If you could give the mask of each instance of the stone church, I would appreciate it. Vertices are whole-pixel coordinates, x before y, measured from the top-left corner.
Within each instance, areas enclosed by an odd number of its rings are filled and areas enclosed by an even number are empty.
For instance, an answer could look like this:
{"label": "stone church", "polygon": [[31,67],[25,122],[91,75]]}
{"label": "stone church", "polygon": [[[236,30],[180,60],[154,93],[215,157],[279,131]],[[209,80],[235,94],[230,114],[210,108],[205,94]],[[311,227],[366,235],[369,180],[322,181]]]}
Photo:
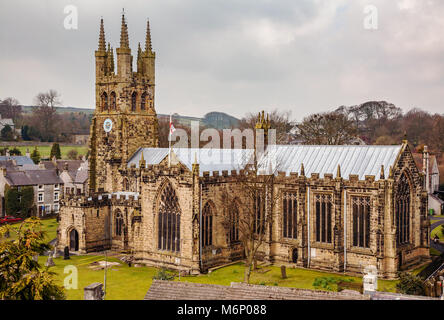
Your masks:
{"label": "stone church", "polygon": [[[158,122],[155,109],[155,53],[152,48],[149,22],[147,27],[144,51],[139,46],[134,70],[125,17],[121,17],[120,47],[116,49],[117,65],[114,65],[114,50],[105,40],[103,19],[100,24],[99,45],[95,52],[96,72],[96,107],[90,130],[89,145],[89,191],[81,195],[64,195],[60,212],[58,232],[58,250],[68,246],[70,250],[84,253],[111,249],[132,254],[135,263],[178,269],[193,273],[205,272],[209,268],[242,259],[244,254],[237,225],[225,225],[217,198],[224,189],[239,196],[232,206],[236,212],[236,202],[244,201],[237,182],[254,150],[250,149],[224,149],[212,150],[233,159],[228,163],[207,163],[201,149],[179,148],[158,148]],[[427,215],[427,194],[423,188],[422,178],[405,140],[400,146],[346,146],[280,145],[268,146],[257,163],[264,168],[270,168],[270,158],[277,159],[271,173],[274,177],[273,193],[278,195],[278,201],[271,211],[272,222],[265,232],[265,240],[260,249],[261,259],[275,264],[358,274],[366,265],[375,265],[383,278],[395,278],[398,270],[411,268],[429,259],[429,223]],[[267,129],[270,122],[259,116],[257,128]]]}

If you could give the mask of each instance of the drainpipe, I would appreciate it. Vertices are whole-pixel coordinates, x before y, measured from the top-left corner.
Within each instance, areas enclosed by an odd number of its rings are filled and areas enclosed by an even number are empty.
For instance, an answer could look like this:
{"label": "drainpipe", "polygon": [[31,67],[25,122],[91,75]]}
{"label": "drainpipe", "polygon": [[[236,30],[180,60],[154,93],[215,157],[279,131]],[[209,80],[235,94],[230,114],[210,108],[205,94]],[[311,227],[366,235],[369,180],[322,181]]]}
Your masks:
{"label": "drainpipe", "polygon": [[200,214],[199,221],[199,230],[200,228],[199,237],[199,255],[200,265],[200,269],[201,273],[203,271],[202,254],[202,184],[200,184],[200,193],[199,214]]}
{"label": "drainpipe", "polygon": [[344,187],[344,213],[343,217],[344,221],[344,272],[346,271],[347,261],[347,192]]}
{"label": "drainpipe", "polygon": [[311,252],[310,241],[310,202],[310,187],[307,187],[307,215],[308,225],[307,229],[308,233],[307,237],[308,249],[308,262],[307,266],[309,269],[310,265]]}

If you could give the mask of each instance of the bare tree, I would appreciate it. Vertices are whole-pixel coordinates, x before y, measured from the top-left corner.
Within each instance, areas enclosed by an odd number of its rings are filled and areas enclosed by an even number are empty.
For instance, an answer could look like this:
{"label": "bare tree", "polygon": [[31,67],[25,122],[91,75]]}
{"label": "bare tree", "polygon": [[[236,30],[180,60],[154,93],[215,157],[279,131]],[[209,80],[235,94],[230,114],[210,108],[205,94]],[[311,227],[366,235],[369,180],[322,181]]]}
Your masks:
{"label": "bare tree", "polygon": [[357,132],[354,122],[345,115],[338,112],[326,113],[314,114],[307,117],[301,123],[297,125],[300,137],[304,139],[304,144],[327,145],[338,145],[350,143],[356,136]]}
{"label": "bare tree", "polygon": [[[276,130],[276,144],[284,144],[288,142],[288,135],[290,131],[295,125],[295,121],[291,117],[291,111],[283,111],[275,109],[267,114],[270,122],[271,127]],[[239,122],[240,129],[245,129],[247,128],[254,129],[257,122],[258,116],[255,114],[249,113]]]}
{"label": "bare tree", "polygon": [[6,98],[2,101],[0,101],[0,113],[2,118],[6,118],[13,119],[14,123],[21,117],[22,112],[22,108],[18,100],[14,98],[10,97],[9,97],[7,98]]}
{"label": "bare tree", "polygon": [[40,107],[49,107],[53,108],[57,106],[61,105],[60,94],[55,90],[51,89],[47,92],[39,93],[35,98],[35,103]]}
{"label": "bare tree", "polygon": [[223,224],[228,234],[228,238],[230,242],[238,242],[242,245],[245,255],[245,261],[244,282],[249,283],[252,269],[258,259],[258,254],[265,241],[272,224],[272,213],[278,196],[274,194],[274,174],[269,169],[269,172],[259,171],[257,161],[254,159],[254,164],[237,176],[236,181],[229,185],[222,191],[218,200],[219,206],[223,212]]}
{"label": "bare tree", "polygon": [[55,107],[61,104],[60,97],[59,93],[52,89],[45,93],[39,93],[35,98],[35,102],[37,106],[33,110],[32,118],[32,123],[35,128],[40,132],[40,137],[42,141],[52,141],[56,140],[60,131],[60,126],[58,126],[60,118],[57,114]]}

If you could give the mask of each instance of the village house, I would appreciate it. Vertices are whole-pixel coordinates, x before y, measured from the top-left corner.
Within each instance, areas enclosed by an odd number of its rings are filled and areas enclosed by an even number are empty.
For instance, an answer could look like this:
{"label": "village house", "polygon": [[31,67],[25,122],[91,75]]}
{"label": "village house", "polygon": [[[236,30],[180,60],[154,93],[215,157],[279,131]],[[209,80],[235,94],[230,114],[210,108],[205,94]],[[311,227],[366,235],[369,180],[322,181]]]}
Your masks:
{"label": "village house", "polygon": [[18,188],[18,189],[29,186],[33,186],[34,196],[34,200],[37,210],[37,215],[40,217],[59,212],[60,206],[60,200],[63,195],[63,181],[58,176],[55,170],[47,170],[43,169],[31,170],[19,170],[15,171],[2,168],[2,174],[0,174],[0,194],[2,201],[2,216],[6,215],[5,208],[5,190],[7,186],[11,188]]}
{"label": "village house", "polygon": [[88,185],[88,162],[84,156],[82,160],[68,160],[56,159],[55,156],[52,160],[48,161],[41,161],[39,165],[41,167],[50,170],[56,170],[59,176],[63,182],[64,190],[64,194],[76,194],[78,195],[83,194],[87,191]]}

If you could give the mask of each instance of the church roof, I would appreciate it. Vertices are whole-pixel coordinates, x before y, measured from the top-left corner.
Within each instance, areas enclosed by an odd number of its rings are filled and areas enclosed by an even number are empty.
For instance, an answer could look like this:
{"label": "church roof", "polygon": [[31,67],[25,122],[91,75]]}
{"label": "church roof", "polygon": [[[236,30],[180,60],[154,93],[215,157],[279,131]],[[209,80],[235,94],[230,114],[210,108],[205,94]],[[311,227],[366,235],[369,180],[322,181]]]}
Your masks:
{"label": "church roof", "polygon": [[341,177],[348,178],[350,174],[358,175],[360,179],[364,179],[366,175],[374,175],[376,180],[380,179],[381,166],[384,165],[384,173],[385,177],[389,176],[390,166],[394,166],[396,160],[402,149],[402,145],[391,146],[345,145],[278,145],[276,146],[270,146],[264,156],[259,160],[258,165],[260,169],[267,170],[271,166],[275,172],[278,171],[285,172],[287,176],[291,172],[296,172],[301,174],[301,166],[304,165],[305,176],[310,177],[312,173],[318,173],[321,178],[326,174],[333,174],[334,179],[336,177],[338,165],[340,166]]}
{"label": "church roof", "polygon": [[[394,166],[397,158],[402,149],[402,145],[389,146],[361,145],[278,145],[269,146],[263,156],[259,158],[258,165],[261,172],[269,172],[270,168],[275,172],[285,172],[287,176],[292,172],[301,174],[301,167],[303,163],[306,177],[310,177],[312,173],[318,173],[321,178],[326,174],[331,174],[336,177],[339,164],[342,177],[348,178],[350,174],[358,175],[360,179],[364,179],[366,175],[374,175],[376,180],[380,179],[381,166],[384,166],[384,176],[389,177],[390,166]],[[196,156],[201,176],[204,171],[213,171],[234,170],[238,171],[244,168],[252,158],[254,149],[208,149],[186,148],[171,148],[174,156],[191,171]],[[158,164],[168,156],[168,148],[140,148],[131,158],[128,163],[128,168],[134,163],[138,168],[142,153],[147,165]]]}
{"label": "church roof", "polygon": [[[192,170],[192,165],[196,159],[198,164],[201,177],[205,171],[220,171],[226,170],[230,173],[231,170],[236,170],[238,171],[244,168],[253,154],[254,150],[252,149],[228,149],[184,148],[172,148],[172,159],[175,157],[178,161],[184,165],[190,170]],[[128,162],[128,168],[134,163],[138,169],[142,153],[147,165],[154,165],[159,163],[169,155],[169,148],[141,148],[132,156]]]}

